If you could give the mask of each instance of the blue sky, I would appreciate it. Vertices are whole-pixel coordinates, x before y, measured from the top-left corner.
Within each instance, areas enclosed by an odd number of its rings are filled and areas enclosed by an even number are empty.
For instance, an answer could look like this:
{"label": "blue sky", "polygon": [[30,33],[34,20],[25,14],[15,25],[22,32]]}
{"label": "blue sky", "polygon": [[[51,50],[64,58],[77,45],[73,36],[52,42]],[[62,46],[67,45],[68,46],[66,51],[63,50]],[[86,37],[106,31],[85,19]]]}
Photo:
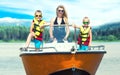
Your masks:
{"label": "blue sky", "polygon": [[2,20],[4,18],[8,17],[12,19],[27,19],[32,20],[32,19],[34,15],[34,11],[38,9],[42,10],[43,14],[43,19],[47,20],[45,21],[50,21],[51,18],[56,16],[56,7],[61,4],[65,6],[66,9],[68,14],[70,24],[71,23],[82,24],[82,22],[81,22],[84,16],[88,16],[89,17],[91,21],[91,25],[100,25],[106,23],[115,22],[119,22],[120,20],[119,13],[120,15],[120,0],[1,0],[0,3],[0,20]]}

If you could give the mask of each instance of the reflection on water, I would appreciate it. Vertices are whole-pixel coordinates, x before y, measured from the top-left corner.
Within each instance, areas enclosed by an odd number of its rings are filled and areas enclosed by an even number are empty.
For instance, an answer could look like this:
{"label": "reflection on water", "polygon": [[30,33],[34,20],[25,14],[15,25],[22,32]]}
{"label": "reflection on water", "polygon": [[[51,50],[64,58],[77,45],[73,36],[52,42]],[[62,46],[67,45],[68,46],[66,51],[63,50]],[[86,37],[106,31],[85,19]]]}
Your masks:
{"label": "reflection on water", "polygon": [[[24,69],[21,59],[19,56],[19,52],[20,53],[18,49],[23,46],[25,45],[22,43],[0,43],[0,75],[26,75]],[[97,75],[119,75],[120,73],[119,69],[120,71],[120,46],[119,48],[120,43],[116,42],[118,43],[104,43],[105,45],[106,48],[105,48],[107,52],[107,54],[105,54],[96,74]],[[102,43],[93,43],[93,45],[99,45],[104,44]]]}

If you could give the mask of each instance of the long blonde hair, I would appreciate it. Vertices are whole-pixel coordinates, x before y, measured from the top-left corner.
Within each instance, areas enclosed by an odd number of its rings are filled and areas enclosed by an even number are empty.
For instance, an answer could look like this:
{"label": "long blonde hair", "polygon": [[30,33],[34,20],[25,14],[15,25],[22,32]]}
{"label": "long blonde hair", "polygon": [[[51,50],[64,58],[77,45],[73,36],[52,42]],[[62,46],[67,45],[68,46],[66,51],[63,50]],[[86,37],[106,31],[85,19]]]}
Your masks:
{"label": "long blonde hair", "polygon": [[63,8],[64,11],[63,15],[63,19],[64,17],[68,19],[67,13],[64,6],[63,5],[59,5],[56,9],[56,14],[58,17],[58,13],[57,12],[59,8]]}

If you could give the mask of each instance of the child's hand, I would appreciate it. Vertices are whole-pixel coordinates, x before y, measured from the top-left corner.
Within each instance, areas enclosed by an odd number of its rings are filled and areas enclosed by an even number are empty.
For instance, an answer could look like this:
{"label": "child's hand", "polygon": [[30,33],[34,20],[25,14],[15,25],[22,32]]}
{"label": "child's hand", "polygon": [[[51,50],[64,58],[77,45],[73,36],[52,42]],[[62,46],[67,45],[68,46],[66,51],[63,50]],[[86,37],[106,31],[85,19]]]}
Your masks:
{"label": "child's hand", "polygon": [[76,25],[74,24],[71,25],[75,28],[76,28]]}
{"label": "child's hand", "polygon": [[49,26],[51,24],[46,22],[41,26],[40,27],[40,28],[44,28],[45,26]]}
{"label": "child's hand", "polygon": [[49,26],[51,24],[46,22],[45,21],[44,26]]}

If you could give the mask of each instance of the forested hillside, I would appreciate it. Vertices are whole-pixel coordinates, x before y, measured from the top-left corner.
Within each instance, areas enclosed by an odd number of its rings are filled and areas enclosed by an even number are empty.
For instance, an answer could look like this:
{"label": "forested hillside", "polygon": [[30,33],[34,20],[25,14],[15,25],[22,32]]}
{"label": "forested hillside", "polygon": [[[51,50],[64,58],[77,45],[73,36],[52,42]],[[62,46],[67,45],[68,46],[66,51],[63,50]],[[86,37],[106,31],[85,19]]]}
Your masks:
{"label": "forested hillside", "polygon": [[[93,41],[115,41],[120,40],[120,22],[116,22],[118,23],[113,23],[107,24],[97,27],[93,28],[92,31],[93,37]],[[8,25],[0,25],[0,40],[7,42],[8,42],[12,40],[17,41],[15,40],[25,41],[29,33],[29,27],[24,25],[25,26],[21,26],[11,25],[12,26]],[[46,28],[44,34],[44,40],[47,41],[48,41],[49,37],[49,28]],[[69,40],[74,41],[74,31],[71,31],[69,36]],[[77,31],[77,34],[79,34],[78,32],[80,31]]]}
{"label": "forested hillside", "polygon": [[95,28],[92,30],[93,36],[93,40],[98,40],[109,41],[113,41],[120,40],[120,22],[116,22],[118,23],[112,23],[103,25],[99,27]]}
{"label": "forested hillside", "polygon": [[25,26],[0,26],[0,40],[8,42],[12,40],[25,40],[26,39],[29,32],[29,28]]}

